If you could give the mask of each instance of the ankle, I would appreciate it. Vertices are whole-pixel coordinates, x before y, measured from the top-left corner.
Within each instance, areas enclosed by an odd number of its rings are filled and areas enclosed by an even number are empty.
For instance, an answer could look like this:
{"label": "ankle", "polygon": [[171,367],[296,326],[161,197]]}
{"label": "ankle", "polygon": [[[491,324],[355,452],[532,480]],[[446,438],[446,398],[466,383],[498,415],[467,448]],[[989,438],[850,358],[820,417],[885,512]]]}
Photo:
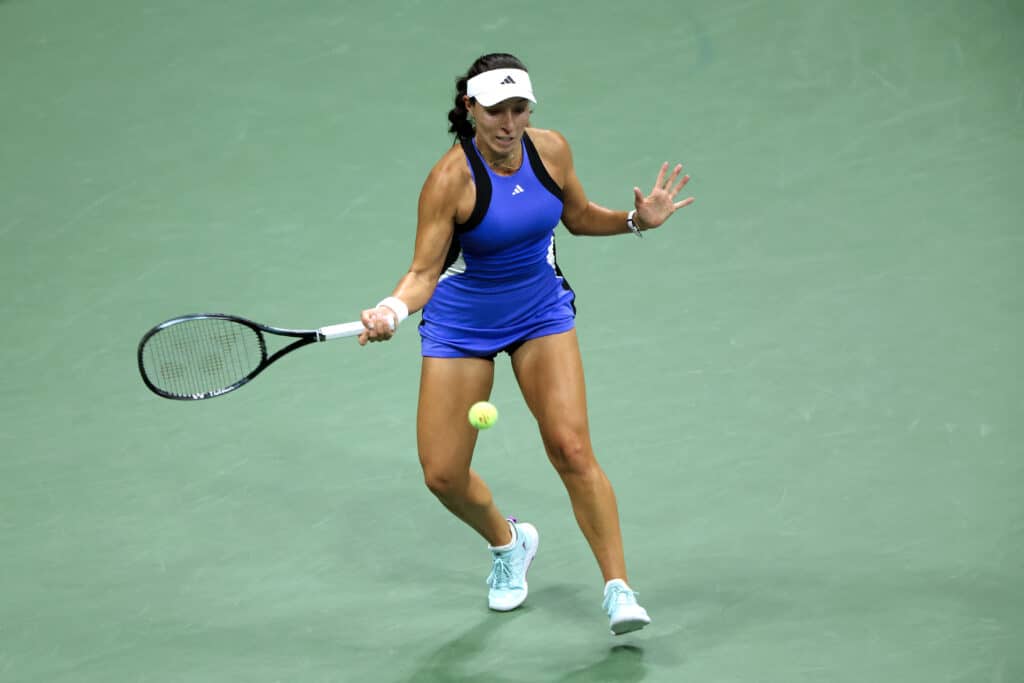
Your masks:
{"label": "ankle", "polygon": [[614,578],[607,581],[604,588],[606,593],[611,587],[616,586],[627,590],[631,590],[628,584],[625,579]]}
{"label": "ankle", "polygon": [[506,551],[514,547],[517,537],[517,532],[514,525],[511,521],[507,521],[507,527],[509,531],[509,539],[506,543],[499,545],[491,545],[489,546],[492,551]]}

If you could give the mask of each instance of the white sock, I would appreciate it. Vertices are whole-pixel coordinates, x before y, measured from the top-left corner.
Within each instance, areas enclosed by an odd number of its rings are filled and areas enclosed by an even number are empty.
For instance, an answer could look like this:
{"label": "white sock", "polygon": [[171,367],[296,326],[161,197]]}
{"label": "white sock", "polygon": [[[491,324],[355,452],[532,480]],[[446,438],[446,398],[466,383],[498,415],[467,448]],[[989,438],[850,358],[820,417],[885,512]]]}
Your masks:
{"label": "white sock", "polygon": [[517,539],[517,531],[513,522],[508,522],[512,537],[510,542],[503,546],[489,546],[489,549],[496,552],[502,552],[510,550],[515,546]]}
{"label": "white sock", "polygon": [[608,590],[612,585],[619,585],[623,588],[627,590],[631,590],[624,580],[616,578],[608,581],[605,585],[605,594]]}

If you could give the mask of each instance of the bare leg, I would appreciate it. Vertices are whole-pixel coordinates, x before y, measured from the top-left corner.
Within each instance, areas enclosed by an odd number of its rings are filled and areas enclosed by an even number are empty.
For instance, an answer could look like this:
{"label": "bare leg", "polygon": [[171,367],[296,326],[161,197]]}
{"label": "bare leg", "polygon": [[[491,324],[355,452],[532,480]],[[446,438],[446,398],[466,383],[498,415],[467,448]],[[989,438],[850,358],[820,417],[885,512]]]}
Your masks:
{"label": "bare leg", "polygon": [[423,358],[417,422],[417,436],[420,460],[426,485],[451,512],[475,530],[494,547],[504,545],[512,541],[509,525],[496,506],[489,488],[470,466],[477,436],[476,430],[468,423],[467,412],[474,402],[488,399],[493,384],[494,366],[490,360],[467,358]]}
{"label": "bare leg", "polygon": [[612,486],[596,460],[591,443],[588,424],[584,375],[576,334],[574,330],[566,333],[533,339],[523,344],[513,355],[513,368],[527,404],[537,420],[548,457],[561,477],[569,495],[576,519],[595,556],[606,582],[615,578],[627,580],[622,540],[616,499]]}

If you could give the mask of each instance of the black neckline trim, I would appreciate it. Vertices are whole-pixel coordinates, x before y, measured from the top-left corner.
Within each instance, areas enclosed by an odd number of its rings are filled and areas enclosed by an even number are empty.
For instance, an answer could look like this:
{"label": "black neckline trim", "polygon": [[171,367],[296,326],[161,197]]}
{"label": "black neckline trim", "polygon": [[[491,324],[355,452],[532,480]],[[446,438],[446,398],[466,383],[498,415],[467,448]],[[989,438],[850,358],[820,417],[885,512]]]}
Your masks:
{"label": "black neckline trim", "polygon": [[[470,137],[460,137],[459,141],[472,170],[476,189],[476,200],[472,213],[465,223],[454,225],[456,233],[465,233],[478,226],[482,221],[490,204],[492,195],[492,184],[488,170]],[[552,178],[542,161],[530,136],[524,130],[523,137],[524,147],[535,177],[548,191],[560,201],[563,201],[563,191]]]}

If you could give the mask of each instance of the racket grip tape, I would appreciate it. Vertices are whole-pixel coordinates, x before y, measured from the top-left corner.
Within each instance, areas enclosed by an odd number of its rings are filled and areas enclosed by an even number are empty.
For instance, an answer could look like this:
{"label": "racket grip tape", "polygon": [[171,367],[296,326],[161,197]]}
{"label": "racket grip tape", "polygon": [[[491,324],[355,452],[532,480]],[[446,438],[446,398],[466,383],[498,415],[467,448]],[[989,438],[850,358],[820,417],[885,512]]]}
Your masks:
{"label": "racket grip tape", "polygon": [[317,330],[320,339],[324,341],[345,337],[357,336],[362,333],[366,329],[360,320],[352,322],[344,323],[322,327]]}

